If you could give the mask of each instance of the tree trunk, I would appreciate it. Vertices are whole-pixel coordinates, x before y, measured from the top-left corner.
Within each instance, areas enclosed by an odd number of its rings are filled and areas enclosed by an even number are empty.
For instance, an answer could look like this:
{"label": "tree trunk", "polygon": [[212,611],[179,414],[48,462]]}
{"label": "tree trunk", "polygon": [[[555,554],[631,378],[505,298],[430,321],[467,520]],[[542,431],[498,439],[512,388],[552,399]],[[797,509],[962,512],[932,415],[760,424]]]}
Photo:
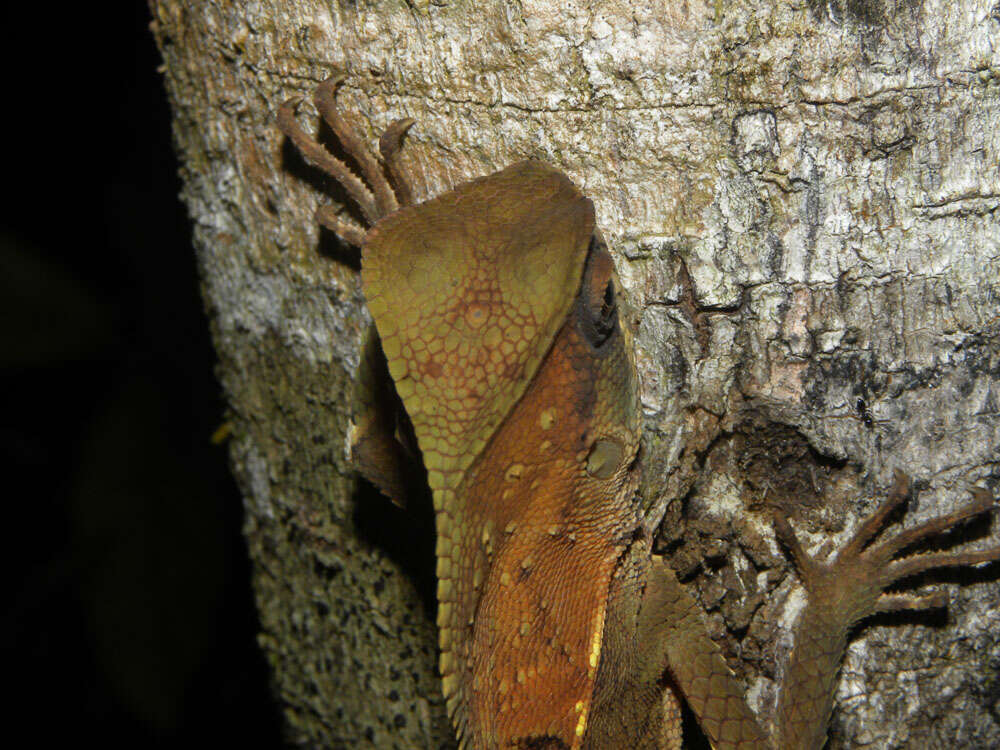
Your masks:
{"label": "tree trunk", "polygon": [[[398,509],[356,481],[344,449],[362,340],[370,321],[358,285],[358,256],[316,225],[313,214],[328,185],[285,144],[274,123],[277,106],[338,71],[347,76],[338,101],[370,143],[394,117],[416,118],[403,153],[421,199],[530,156],[561,168],[591,197],[634,309],[646,421],[644,497],[671,501],[659,542],[684,580],[694,586],[757,711],[769,716],[799,589],[769,530],[769,509],[779,509],[819,548],[846,535],[884,493],[897,466],[916,479],[907,524],[957,506],[976,483],[995,488],[999,477],[1000,321],[1000,72],[997,54],[1000,13],[986,2],[680,2],[447,2],[262,2],[151,0],[198,259],[232,425],[231,456],[245,499],[247,537],[266,650],[294,743],[318,747],[453,747],[436,674],[432,522],[428,508]],[[946,586],[952,601],[947,614],[885,617],[858,632],[841,675],[829,747],[1000,747],[1000,592],[995,569],[923,578]],[[957,538],[982,547],[996,525],[982,520]]]}

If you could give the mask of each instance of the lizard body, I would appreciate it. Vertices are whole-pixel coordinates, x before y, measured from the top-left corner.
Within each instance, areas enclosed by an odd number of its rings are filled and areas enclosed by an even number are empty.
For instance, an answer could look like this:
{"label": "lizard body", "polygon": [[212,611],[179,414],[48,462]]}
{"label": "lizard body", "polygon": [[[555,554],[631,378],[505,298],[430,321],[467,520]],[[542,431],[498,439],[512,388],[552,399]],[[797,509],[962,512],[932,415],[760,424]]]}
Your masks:
{"label": "lizard body", "polygon": [[906,477],[898,476],[886,502],[828,563],[805,555],[786,520],[775,518],[775,533],[789,551],[808,594],[772,727],[766,732],[743,700],[743,690],[707,633],[696,604],[663,561],[650,553],[658,518],[645,518],[638,495],[641,416],[631,336],[617,307],[618,285],[613,262],[595,225],[593,205],[559,170],[537,162],[523,162],[416,205],[397,157],[410,120],[393,122],[380,142],[382,162],[378,163],[335,109],[336,80],[317,89],[316,106],[360,169],[363,180],[300,129],[291,101],[279,111],[278,124],[308,161],[334,177],[358,204],[369,230],[320,208],[318,220],[362,251],[362,284],[405,415],[363,415],[352,451],[360,470],[395,500],[404,495],[400,423],[414,436],[427,470],[436,515],[439,643],[443,693],[461,746],[475,748],[680,748],[680,701],[686,700],[715,748],[820,748],[825,739],[837,673],[851,626],[877,611],[942,605],[941,597],[886,595],[885,589],[903,577],[935,567],[975,564],[1000,557],[1000,549],[896,559],[902,549],[993,507],[984,489],[967,506],[878,542],[871,541],[907,495]]}

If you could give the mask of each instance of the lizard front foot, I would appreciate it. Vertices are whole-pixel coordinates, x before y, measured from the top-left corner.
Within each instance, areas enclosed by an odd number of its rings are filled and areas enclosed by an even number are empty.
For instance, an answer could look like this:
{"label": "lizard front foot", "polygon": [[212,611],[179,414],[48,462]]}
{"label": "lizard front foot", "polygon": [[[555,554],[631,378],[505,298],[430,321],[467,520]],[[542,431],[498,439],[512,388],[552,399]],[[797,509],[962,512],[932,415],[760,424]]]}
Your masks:
{"label": "lizard front foot", "polygon": [[907,578],[932,569],[969,566],[1000,559],[1000,546],[972,552],[942,552],[918,554],[896,559],[904,550],[995,508],[996,504],[985,488],[972,489],[973,500],[951,513],[933,518],[874,543],[872,541],[884,527],[889,517],[909,497],[910,479],[897,470],[893,486],[887,498],[875,512],[865,520],[845,546],[828,562],[818,561],[804,551],[795,532],[785,518],[775,516],[774,523],[776,535],[790,553],[810,598],[823,597],[853,623],[879,612],[936,608],[947,605],[947,595],[939,592],[921,595],[887,593],[886,589]]}
{"label": "lizard front foot", "polygon": [[892,513],[906,501],[910,487],[909,478],[897,470],[892,490],[879,508],[864,521],[845,546],[828,561],[820,561],[805,552],[786,518],[774,517],[775,534],[788,551],[808,593],[808,603],[797,625],[794,650],[791,654],[775,718],[775,748],[819,748],[823,744],[832,707],[835,680],[851,626],[877,612],[939,608],[947,605],[947,596],[942,592],[923,594],[888,593],[889,588],[907,578],[932,569],[970,566],[1000,559],[1000,545],[972,552],[930,552],[898,557],[905,550],[950,529],[964,521],[991,511],[996,505],[987,489],[974,488],[972,501],[949,514],[938,516],[874,542]]}

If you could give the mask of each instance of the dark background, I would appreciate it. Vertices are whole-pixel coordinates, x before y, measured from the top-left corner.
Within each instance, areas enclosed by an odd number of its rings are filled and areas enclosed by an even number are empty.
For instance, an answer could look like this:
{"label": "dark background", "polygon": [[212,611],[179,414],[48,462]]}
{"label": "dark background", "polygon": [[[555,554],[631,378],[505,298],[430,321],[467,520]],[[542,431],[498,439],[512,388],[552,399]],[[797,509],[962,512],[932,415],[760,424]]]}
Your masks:
{"label": "dark background", "polygon": [[104,747],[281,746],[280,713],[270,697],[267,667],[255,644],[257,628],[244,543],[240,497],[228,471],[226,446],[210,439],[226,418],[200,298],[194,256],[170,138],[170,119],[144,1],[137,3],[42,5],[7,25],[7,40],[38,41],[30,52],[5,50],[5,174],[8,191],[0,234],[0,389],[5,553],[11,580],[0,611],[0,638],[15,699],[3,705],[12,725],[28,729],[32,746],[45,747],[64,737],[99,740]]}

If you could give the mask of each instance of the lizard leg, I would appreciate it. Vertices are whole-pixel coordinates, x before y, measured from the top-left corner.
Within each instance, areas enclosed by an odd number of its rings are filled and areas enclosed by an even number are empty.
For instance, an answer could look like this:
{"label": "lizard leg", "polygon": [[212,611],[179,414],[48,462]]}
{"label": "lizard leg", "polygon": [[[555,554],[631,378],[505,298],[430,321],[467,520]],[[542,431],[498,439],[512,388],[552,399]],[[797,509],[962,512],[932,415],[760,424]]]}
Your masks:
{"label": "lizard leg", "polygon": [[[633,750],[682,750],[681,696],[679,687],[664,675],[667,656],[666,636],[674,632],[669,627],[681,607],[670,607],[674,602],[669,586],[681,587],[660,557],[652,556],[648,539],[644,537],[634,541],[623,557],[610,585],[599,667],[595,683],[594,695],[582,750],[605,750],[609,748],[629,748]],[[660,582],[661,575],[668,578]]]}
{"label": "lizard leg", "polygon": [[825,741],[827,724],[831,713],[836,678],[851,627],[873,613],[944,606],[948,599],[942,594],[915,596],[885,593],[887,588],[914,574],[935,568],[972,565],[1000,559],[1000,546],[974,552],[945,552],[894,559],[905,548],[952,528],[963,521],[992,510],[995,506],[986,490],[976,490],[974,501],[951,513],[930,520],[876,543],[868,544],[882,529],[892,512],[905,500],[909,483],[905,476],[898,474],[888,498],[830,561],[819,561],[805,553],[794,531],[784,518],[776,517],[774,523],[775,533],[788,550],[808,592],[808,603],[796,627],[795,645],[787,668],[775,718],[775,748],[820,748]]}
{"label": "lizard leg", "polygon": [[717,750],[762,750],[771,747],[754,714],[744,699],[745,688],[729,667],[719,647],[708,634],[699,604],[677,579],[674,573],[662,559],[654,554],[640,613],[639,641],[642,660],[639,679],[658,680],[665,668],[685,698],[712,746]]}
{"label": "lizard leg", "polygon": [[358,406],[349,435],[352,464],[359,472],[397,506],[405,508],[415,496],[413,488],[427,485],[427,478],[410,424],[394,387],[384,360],[379,341],[372,328],[365,343],[356,381],[354,398]]}

